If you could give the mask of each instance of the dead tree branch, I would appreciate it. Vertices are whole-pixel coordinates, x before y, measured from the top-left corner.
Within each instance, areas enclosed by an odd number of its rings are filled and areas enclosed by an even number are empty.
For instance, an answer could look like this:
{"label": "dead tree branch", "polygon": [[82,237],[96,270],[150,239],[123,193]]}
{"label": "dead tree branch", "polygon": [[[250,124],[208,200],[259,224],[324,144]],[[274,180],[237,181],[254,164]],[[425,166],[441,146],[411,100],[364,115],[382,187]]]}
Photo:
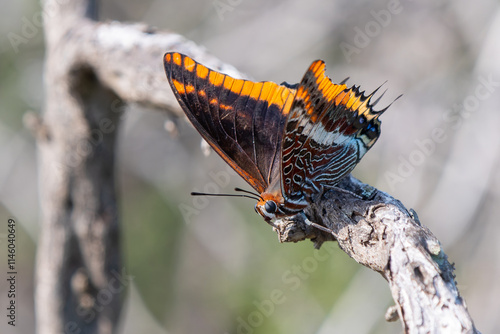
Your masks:
{"label": "dead tree branch", "polygon": [[[38,143],[41,214],[41,233],[37,257],[36,309],[39,333],[115,333],[122,303],[121,293],[127,282],[120,255],[119,230],[114,167],[116,132],[124,103],[134,103],[182,114],[167,83],[162,66],[162,55],[173,50],[187,54],[209,67],[239,77],[243,76],[231,66],[223,63],[192,42],[175,33],[159,32],[142,24],[100,23],[95,21],[95,2],[90,0],[62,1],[44,0],[44,12],[47,56],[45,68],[46,106],[41,118],[26,117],[27,124],[35,133]],[[388,281],[406,333],[477,333],[454,281],[453,270],[437,239],[395,199],[352,178],[348,178],[339,186],[360,195],[363,200],[346,192],[331,190],[307,210],[308,217],[334,231],[333,236],[324,234],[296,219],[276,223],[281,241],[297,241],[312,237],[318,245],[334,238],[343,250],[358,262],[382,274]]]}
{"label": "dead tree branch", "polygon": [[339,190],[334,189],[327,192],[319,200],[306,210],[306,215],[316,223],[326,226],[333,231],[332,236],[306,224],[300,217],[277,222],[275,228],[282,242],[295,242],[306,239],[312,239],[318,247],[322,242],[335,238],[341,249],[357,262],[380,273],[388,282],[397,307],[390,309],[386,315],[388,322],[397,319],[396,312],[402,322],[405,333],[478,333],[468,312],[465,302],[460,296],[454,278],[453,267],[449,262],[438,240],[426,227],[421,225],[415,213],[408,210],[398,201],[389,195],[359,181],[352,177],[347,177],[339,185]]}

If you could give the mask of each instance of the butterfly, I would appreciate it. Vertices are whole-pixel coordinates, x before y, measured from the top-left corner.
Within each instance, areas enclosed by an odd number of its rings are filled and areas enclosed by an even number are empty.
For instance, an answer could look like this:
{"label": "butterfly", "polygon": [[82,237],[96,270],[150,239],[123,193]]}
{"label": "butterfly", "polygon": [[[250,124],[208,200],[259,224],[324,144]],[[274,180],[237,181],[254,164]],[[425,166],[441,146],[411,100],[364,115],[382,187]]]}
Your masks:
{"label": "butterfly", "polygon": [[325,74],[325,63],[321,60],[313,61],[299,84],[291,85],[286,83],[278,84],[269,81],[257,82],[234,78],[210,69],[183,54],[172,52],[164,55],[164,66],[169,83],[181,107],[192,124],[205,140],[257,193],[252,198],[258,200],[254,208],[266,221],[295,215],[302,212],[314,199],[326,189],[335,187],[338,182],[352,171],[364,155],[375,143],[379,137],[381,123],[378,117],[389,107],[376,111],[372,108],[380,99],[372,103],[371,99],[378,89],[366,96],[357,86],[347,87],[344,82],[335,85]]}

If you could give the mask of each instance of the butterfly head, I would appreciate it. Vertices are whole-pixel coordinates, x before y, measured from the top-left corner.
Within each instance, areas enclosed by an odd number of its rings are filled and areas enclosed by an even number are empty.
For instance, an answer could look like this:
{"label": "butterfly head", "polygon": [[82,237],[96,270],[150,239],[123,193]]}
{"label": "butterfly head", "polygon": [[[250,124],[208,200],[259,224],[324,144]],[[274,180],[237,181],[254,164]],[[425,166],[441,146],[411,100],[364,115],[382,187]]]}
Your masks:
{"label": "butterfly head", "polygon": [[268,221],[285,216],[285,215],[282,209],[283,205],[283,197],[267,193],[260,194],[261,199],[256,203],[255,207],[255,211],[261,215],[266,221]]}
{"label": "butterfly head", "polygon": [[255,211],[261,215],[268,222],[274,219],[278,219],[290,216],[296,215],[310,204],[302,197],[295,199],[288,199],[288,201],[284,198],[280,192],[276,193],[263,193],[259,196],[260,200],[256,203],[255,207]]}

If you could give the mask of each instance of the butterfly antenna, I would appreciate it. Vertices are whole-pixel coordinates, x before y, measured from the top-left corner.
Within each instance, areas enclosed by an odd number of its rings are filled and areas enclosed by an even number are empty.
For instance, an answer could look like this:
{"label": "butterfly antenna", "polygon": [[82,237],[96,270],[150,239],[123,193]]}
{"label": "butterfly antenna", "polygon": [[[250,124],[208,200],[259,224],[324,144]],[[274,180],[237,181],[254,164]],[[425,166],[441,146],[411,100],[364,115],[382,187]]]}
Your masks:
{"label": "butterfly antenna", "polygon": [[263,201],[263,199],[259,194],[255,193],[252,192],[247,190],[236,187],[234,190],[240,192],[242,192],[253,195],[254,196],[256,196],[256,199],[259,199]]}
{"label": "butterfly antenna", "polygon": [[195,192],[191,192],[191,195],[194,196],[203,196],[222,197],[242,197],[249,198],[254,200],[258,200],[260,199],[252,196],[241,194],[221,194],[207,193]]}

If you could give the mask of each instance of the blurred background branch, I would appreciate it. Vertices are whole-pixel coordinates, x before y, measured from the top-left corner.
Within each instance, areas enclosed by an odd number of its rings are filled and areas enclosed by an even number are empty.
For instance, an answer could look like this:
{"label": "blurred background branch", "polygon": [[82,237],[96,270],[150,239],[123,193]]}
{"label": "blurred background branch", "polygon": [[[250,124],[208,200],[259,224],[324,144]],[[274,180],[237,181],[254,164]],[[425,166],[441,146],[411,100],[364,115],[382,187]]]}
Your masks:
{"label": "blurred background branch", "polygon": [[162,66],[162,55],[167,50],[176,49],[201,59],[211,66],[222,69],[231,69],[191,42],[173,33],[156,33],[144,25],[96,22],[96,1],[84,0],[61,3],[56,0],[45,0],[44,5],[44,16],[46,43],[46,63],[45,67],[46,103],[41,120],[29,114],[25,122],[34,132],[38,142],[41,216],[41,233],[37,259],[36,308],[38,323],[37,332],[42,334],[70,332],[87,333],[116,333],[123,297],[123,281],[128,275],[124,272],[120,244],[120,224],[115,185],[115,157],[117,132],[123,103],[136,103],[162,109],[177,110],[164,76]]}

